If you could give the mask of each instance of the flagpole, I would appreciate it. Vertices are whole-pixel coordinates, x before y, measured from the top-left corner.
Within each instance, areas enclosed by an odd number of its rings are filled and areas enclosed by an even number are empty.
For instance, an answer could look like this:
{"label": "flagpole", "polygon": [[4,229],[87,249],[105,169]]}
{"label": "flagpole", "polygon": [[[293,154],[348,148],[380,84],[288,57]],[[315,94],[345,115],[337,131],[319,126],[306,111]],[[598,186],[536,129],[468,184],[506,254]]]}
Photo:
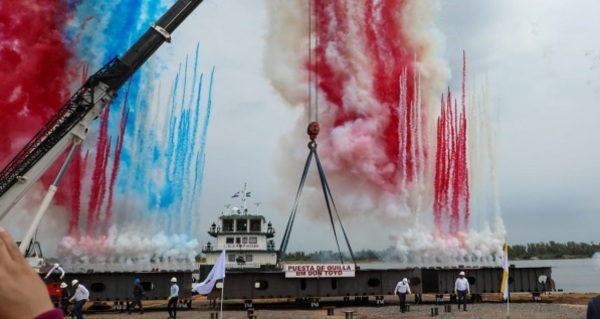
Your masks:
{"label": "flagpole", "polygon": [[225,270],[226,268],[225,263],[226,251],[224,248],[220,257],[221,258],[222,256],[222,280],[221,297],[220,314],[220,318],[223,319],[223,308],[224,290],[225,286],[224,284],[226,275]]}
{"label": "flagpole", "polygon": [[507,302],[507,319],[510,319],[510,292],[508,293]]}
{"label": "flagpole", "polygon": [[222,280],[221,297],[220,314],[220,318],[223,319],[223,305],[224,289],[224,285],[225,277],[223,277]]}

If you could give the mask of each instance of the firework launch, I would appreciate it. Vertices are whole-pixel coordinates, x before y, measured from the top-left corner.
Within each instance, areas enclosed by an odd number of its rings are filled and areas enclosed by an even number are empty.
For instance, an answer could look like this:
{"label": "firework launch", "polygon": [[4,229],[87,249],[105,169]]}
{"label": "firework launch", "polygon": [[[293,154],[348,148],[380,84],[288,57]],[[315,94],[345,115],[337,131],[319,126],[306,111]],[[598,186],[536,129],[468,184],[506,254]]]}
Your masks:
{"label": "firework launch", "polygon": [[[317,107],[321,133],[318,140],[325,167],[345,219],[350,219],[355,215],[369,215],[380,222],[403,224],[404,231],[393,235],[398,251],[407,262],[427,263],[484,262],[492,261],[501,248],[505,233],[495,198],[491,201],[481,201],[494,187],[493,172],[484,168],[493,167],[493,155],[484,158],[478,153],[491,154],[492,138],[485,126],[486,97],[468,98],[466,56],[462,68],[462,85],[459,99],[455,99],[451,89],[444,86],[450,78],[449,67],[442,61],[441,36],[434,23],[439,4],[435,1],[312,1],[290,1],[283,3],[269,3],[270,22],[267,61],[277,61],[266,65],[266,72],[273,85],[290,106],[309,109]],[[292,151],[293,145],[301,145],[301,141],[291,141],[288,152],[301,158],[301,153]],[[311,100],[307,99],[306,90],[308,86],[316,88]],[[309,202],[322,201],[317,191]],[[480,214],[487,216],[485,221],[472,222]],[[298,124],[298,130],[307,123],[303,117]],[[307,40],[301,42],[291,42],[290,38]],[[485,166],[474,161],[485,160]],[[485,187],[473,189],[472,184]]]}
{"label": "firework launch", "polygon": [[[65,264],[104,262],[171,262],[177,260],[193,260],[198,245],[197,238],[190,236],[198,220],[192,213],[198,205],[201,193],[205,158],[204,153],[211,109],[211,92],[215,70],[199,70],[199,45],[179,63],[179,69],[172,81],[163,84],[158,80],[165,63],[156,59],[149,63],[124,86],[111,108],[105,109],[91,135],[78,150],[57,195],[47,218],[52,229],[43,233],[59,240],[58,255]],[[0,39],[0,55],[4,76],[2,94],[2,126],[6,133],[0,142],[0,158],[8,160],[36,133],[69,96],[69,91],[81,84],[88,76],[89,70],[96,70],[113,57],[122,53],[167,7],[160,1],[106,1],[102,2],[40,1],[34,4],[10,6],[0,6],[0,18],[3,25],[10,25],[15,31],[3,33]],[[37,187],[16,210],[14,223],[26,223],[28,212],[36,209],[43,187]],[[41,180],[44,185],[51,183],[60,166],[56,164]]]}
{"label": "firework launch", "polygon": [[[264,66],[266,78],[290,107],[305,109],[308,115],[314,107],[320,125],[319,150],[340,211],[346,223],[364,215],[383,224],[402,224],[402,229],[389,235],[403,262],[426,264],[491,263],[500,254],[505,237],[495,180],[494,131],[490,119],[490,106],[485,89],[475,89],[468,76],[468,57],[464,53],[460,88],[450,88],[451,68],[443,59],[443,36],[434,23],[440,6],[435,0],[361,1],[266,1],[268,12]],[[200,45],[180,63],[175,77],[167,82],[159,81],[166,65],[162,59],[152,59],[122,88],[112,106],[102,114],[93,133],[78,150],[61,188],[49,214],[54,221],[52,235],[59,237],[58,256],[66,263],[139,263],[193,259],[198,250],[199,208],[203,185],[215,70],[200,70]],[[90,73],[121,52],[165,9],[164,0],[108,1],[33,1],[0,7],[0,23],[11,28],[0,36],[0,125],[5,133],[0,136],[0,165],[4,166]],[[287,166],[306,156],[303,137],[284,137],[280,166],[285,168],[284,180],[296,181],[299,168]],[[23,223],[24,215],[35,208],[42,186],[18,206],[14,223]],[[41,181],[48,186],[60,165],[56,165]],[[300,118],[294,131],[303,132],[308,122],[306,117]],[[322,201],[319,192],[307,193],[317,202]]]}

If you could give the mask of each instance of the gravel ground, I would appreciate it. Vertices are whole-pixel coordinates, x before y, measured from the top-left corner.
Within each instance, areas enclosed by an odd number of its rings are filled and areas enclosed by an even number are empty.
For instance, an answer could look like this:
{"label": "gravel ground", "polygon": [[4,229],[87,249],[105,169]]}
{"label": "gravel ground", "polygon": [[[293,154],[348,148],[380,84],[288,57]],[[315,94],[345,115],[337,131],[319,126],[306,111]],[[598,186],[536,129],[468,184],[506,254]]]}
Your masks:
{"label": "gravel ground", "polygon": [[[478,303],[468,305],[468,311],[457,310],[457,305],[452,305],[451,312],[446,314],[444,305],[425,304],[411,305],[409,313],[399,313],[397,304],[387,304],[383,306],[376,306],[372,305],[360,306],[336,307],[333,316],[328,316],[326,309],[263,309],[259,308],[254,311],[257,319],[345,319],[344,311],[354,311],[353,319],[400,318],[431,318],[450,319],[459,318],[463,319],[472,318],[500,319],[508,318],[506,303]],[[585,318],[586,310],[586,304],[568,304],[521,302],[509,304],[510,318],[536,319],[551,318],[561,318],[566,319]],[[85,317],[89,319],[113,319],[118,318],[161,319],[169,318],[164,306],[149,306],[144,315],[111,312],[103,313],[88,313]],[[177,318],[183,319],[192,318],[209,318],[213,319],[211,313],[220,311],[206,307],[194,308],[178,311]],[[248,319],[247,311],[240,309],[225,309],[222,313],[221,319]],[[438,308],[438,316],[431,316],[431,308]]]}

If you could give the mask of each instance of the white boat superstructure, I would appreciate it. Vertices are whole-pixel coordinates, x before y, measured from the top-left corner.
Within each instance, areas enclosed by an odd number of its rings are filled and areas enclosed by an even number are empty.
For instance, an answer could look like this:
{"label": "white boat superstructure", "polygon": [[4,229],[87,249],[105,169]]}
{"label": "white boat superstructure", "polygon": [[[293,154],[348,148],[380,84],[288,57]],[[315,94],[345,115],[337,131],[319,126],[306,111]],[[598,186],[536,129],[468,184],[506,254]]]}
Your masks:
{"label": "white boat superstructure", "polygon": [[213,222],[209,229],[208,234],[216,239],[215,245],[209,241],[206,245],[202,247],[202,251],[206,256],[206,264],[211,265],[215,264],[217,259],[223,250],[226,250],[226,267],[228,270],[257,269],[267,269],[275,267],[277,260],[278,250],[276,249],[274,240],[275,230],[270,222],[267,223],[265,217],[260,214],[258,210],[260,203],[254,203],[257,206],[255,214],[249,213],[246,203],[251,194],[244,185],[244,189],[233,194],[232,198],[239,198],[242,202],[241,207],[231,207],[231,205],[226,205],[227,211],[223,212],[219,219],[219,224]]}

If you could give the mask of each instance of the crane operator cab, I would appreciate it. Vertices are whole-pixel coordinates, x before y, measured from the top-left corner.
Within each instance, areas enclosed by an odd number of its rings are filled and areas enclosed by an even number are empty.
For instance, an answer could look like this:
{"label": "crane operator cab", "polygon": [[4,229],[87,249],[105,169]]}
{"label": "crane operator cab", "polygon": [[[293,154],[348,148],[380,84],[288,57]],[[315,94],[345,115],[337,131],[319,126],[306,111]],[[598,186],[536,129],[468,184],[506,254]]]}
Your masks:
{"label": "crane operator cab", "polygon": [[[39,273],[41,268],[44,266],[44,261],[42,251],[39,242],[35,241],[31,241],[24,254],[24,256],[28,263],[35,271]],[[17,242],[17,245],[20,246],[21,242]]]}

